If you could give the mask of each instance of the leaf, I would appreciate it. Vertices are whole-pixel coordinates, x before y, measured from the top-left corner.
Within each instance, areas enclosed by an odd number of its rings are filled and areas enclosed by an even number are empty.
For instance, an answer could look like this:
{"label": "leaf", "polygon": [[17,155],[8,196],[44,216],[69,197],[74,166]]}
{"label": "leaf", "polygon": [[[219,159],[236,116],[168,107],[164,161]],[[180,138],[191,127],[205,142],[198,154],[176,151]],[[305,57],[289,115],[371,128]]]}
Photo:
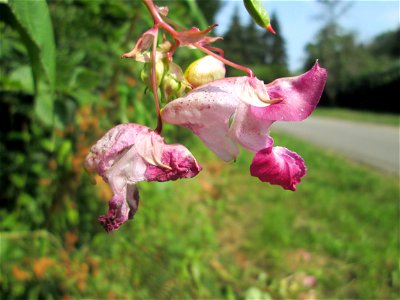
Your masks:
{"label": "leaf", "polygon": [[[28,1],[8,0],[0,0],[1,18],[18,31],[24,44],[27,48],[30,56],[32,69],[34,77],[36,97],[35,110],[42,121],[48,125],[52,124],[53,106],[53,97],[55,82],[55,70],[56,66],[55,53],[55,46],[53,29],[48,7],[45,0]],[[49,88],[42,89],[38,83],[42,80],[48,83]]]}
{"label": "leaf", "polygon": [[26,65],[22,65],[17,67],[10,72],[9,76],[0,76],[0,86],[3,91],[12,92],[21,92],[25,93],[29,95],[35,95],[34,83],[32,75],[32,70],[30,66]]}
{"label": "leaf", "polygon": [[28,65],[24,65],[20,67],[19,67],[12,71],[9,78],[11,82],[15,84],[17,89],[31,95],[35,94],[34,93],[34,84],[32,76],[32,72]]}
{"label": "leaf", "polygon": [[36,93],[35,99],[34,110],[35,114],[39,117],[42,122],[47,125],[52,125],[54,118],[54,99],[53,92],[49,86],[43,82],[39,82]]}

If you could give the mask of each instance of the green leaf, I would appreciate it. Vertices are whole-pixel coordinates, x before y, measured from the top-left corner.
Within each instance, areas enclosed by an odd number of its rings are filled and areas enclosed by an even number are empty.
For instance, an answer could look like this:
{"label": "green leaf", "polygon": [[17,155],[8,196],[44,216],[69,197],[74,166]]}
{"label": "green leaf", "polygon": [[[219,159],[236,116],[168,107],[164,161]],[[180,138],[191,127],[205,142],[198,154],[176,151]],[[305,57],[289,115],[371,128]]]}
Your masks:
{"label": "green leaf", "polygon": [[[25,1],[17,0],[0,1],[1,11],[1,19],[9,24],[16,29],[19,33],[23,42],[27,48],[30,56],[32,69],[34,76],[36,95],[35,111],[41,120],[48,125],[52,123],[53,107],[53,97],[55,82],[55,70],[56,66],[55,53],[55,46],[53,29],[48,7],[45,0]],[[39,86],[39,81],[44,81],[48,83],[49,88],[43,89]],[[43,109],[47,110],[45,113]]]}
{"label": "green leaf", "polygon": [[34,111],[36,114],[44,124],[49,125],[53,125],[54,115],[54,96],[50,86],[43,82],[39,82],[35,98]]}
{"label": "green leaf", "polygon": [[10,81],[14,83],[18,86],[18,90],[21,90],[26,93],[29,94],[33,95],[34,91],[34,84],[32,76],[32,72],[28,65],[24,65],[12,71],[10,75]]}

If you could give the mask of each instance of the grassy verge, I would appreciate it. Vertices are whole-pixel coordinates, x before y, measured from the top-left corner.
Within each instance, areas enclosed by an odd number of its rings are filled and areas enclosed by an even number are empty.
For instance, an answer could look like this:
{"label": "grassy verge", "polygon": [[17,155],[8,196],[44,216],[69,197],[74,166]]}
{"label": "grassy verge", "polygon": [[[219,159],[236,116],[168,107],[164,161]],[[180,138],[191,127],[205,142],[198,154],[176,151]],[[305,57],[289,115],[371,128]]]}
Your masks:
{"label": "grassy verge", "polygon": [[347,120],[362,122],[376,123],[377,124],[386,125],[399,126],[399,114],[382,113],[378,113],[363,111],[359,111],[347,109],[339,108],[332,108],[318,107],[313,114],[314,116],[329,117],[342,119]]}
{"label": "grassy verge", "polygon": [[[374,171],[299,141],[282,136],[276,139],[276,143],[286,145],[303,156],[308,166],[308,174],[300,185],[295,193],[284,191],[279,188],[263,184],[252,178],[245,179],[238,170],[230,176],[230,193],[227,202],[237,214],[233,223],[241,223],[243,241],[237,249],[247,263],[245,268],[248,272],[253,265],[252,278],[267,277],[265,282],[253,282],[258,288],[267,290],[276,298],[290,299],[299,297],[330,298],[360,298],[364,299],[395,298],[399,284],[398,253],[396,233],[398,229],[398,205],[399,193],[397,179]],[[316,278],[316,285],[311,288],[304,287],[309,275]],[[246,156],[243,162],[243,170],[250,162],[250,157]],[[227,236],[237,236],[234,231]],[[223,228],[230,228],[228,222]]]}
{"label": "grassy verge", "polygon": [[[3,237],[1,251],[7,258],[1,277],[3,288],[12,283],[13,291],[9,298],[16,298],[20,290],[28,289],[33,298],[51,295],[57,298],[164,299],[269,299],[304,299],[308,298],[323,299],[329,298],[390,299],[398,297],[399,283],[398,248],[398,206],[399,192],[397,179],[351,162],[303,142],[284,136],[275,136],[276,144],[286,146],[303,156],[308,166],[308,173],[296,192],[285,191],[278,187],[263,183],[249,175],[249,165],[253,155],[243,151],[236,164],[223,163],[196,141],[190,147],[204,168],[197,178],[165,183],[141,183],[141,203],[136,218],[111,235],[101,232],[85,242],[80,242],[84,232],[77,232],[73,241],[70,236],[58,243],[41,241],[39,237],[26,239],[7,239]],[[106,208],[105,201],[99,201],[96,205]],[[34,267],[30,271],[30,262]]]}
{"label": "grassy verge", "polygon": [[[309,172],[295,193],[259,181],[249,176],[248,167],[252,158],[251,153],[242,153],[236,164],[226,164],[218,160],[200,145],[196,154],[205,169],[197,179],[159,185],[151,183],[145,185],[144,202],[137,220],[124,230],[123,235],[136,234],[139,246],[156,247],[164,265],[154,264],[154,258],[149,258],[148,272],[153,269],[167,280],[157,284],[150,291],[164,291],[164,294],[148,295],[205,298],[245,298],[270,296],[275,299],[310,298],[395,298],[399,286],[398,253],[396,236],[393,229],[398,228],[397,214],[398,184],[396,179],[285,136],[276,137],[276,144],[286,145],[301,154],[307,162]],[[174,291],[168,289],[168,283],[178,289]]]}

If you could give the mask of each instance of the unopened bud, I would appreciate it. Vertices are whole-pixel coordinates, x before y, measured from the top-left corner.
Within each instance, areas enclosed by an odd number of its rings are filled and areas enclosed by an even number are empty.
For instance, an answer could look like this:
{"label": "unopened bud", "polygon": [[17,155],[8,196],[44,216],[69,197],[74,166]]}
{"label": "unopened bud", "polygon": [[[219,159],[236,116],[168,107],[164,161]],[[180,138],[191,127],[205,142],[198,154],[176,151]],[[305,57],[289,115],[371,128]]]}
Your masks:
{"label": "unopened bud", "polygon": [[[140,76],[142,81],[150,88],[152,87],[151,73],[152,71],[152,64],[150,63],[145,63],[144,67],[141,72]],[[156,72],[157,82],[157,86],[160,86],[161,83],[164,75],[164,64],[161,60],[156,63]]]}
{"label": "unopened bud", "polygon": [[181,68],[176,64],[172,62],[168,62],[168,70],[165,75],[161,84],[162,94],[165,98],[168,101],[181,96],[185,90],[187,86]]}
{"label": "unopened bud", "polygon": [[261,27],[266,29],[275,35],[275,31],[270,23],[270,19],[268,13],[263,6],[260,0],[243,0],[246,9],[254,21]]}
{"label": "unopened bud", "polygon": [[194,88],[200,86],[218,79],[224,78],[226,72],[224,63],[217,59],[212,56],[206,56],[199,59],[190,64],[186,70],[184,75],[186,79]]}

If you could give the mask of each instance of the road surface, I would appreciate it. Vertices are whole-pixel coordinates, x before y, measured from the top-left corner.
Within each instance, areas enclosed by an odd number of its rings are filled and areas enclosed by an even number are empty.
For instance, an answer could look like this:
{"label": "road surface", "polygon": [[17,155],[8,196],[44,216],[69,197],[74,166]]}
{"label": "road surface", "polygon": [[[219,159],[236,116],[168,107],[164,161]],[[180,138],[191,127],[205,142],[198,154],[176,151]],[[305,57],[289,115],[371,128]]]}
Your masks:
{"label": "road surface", "polygon": [[280,131],[291,134],[297,137],[311,142],[319,146],[331,149],[352,159],[389,172],[399,175],[399,128],[394,126],[389,126],[341,120],[329,118],[311,117],[302,122],[275,122],[272,128],[273,131]]}

